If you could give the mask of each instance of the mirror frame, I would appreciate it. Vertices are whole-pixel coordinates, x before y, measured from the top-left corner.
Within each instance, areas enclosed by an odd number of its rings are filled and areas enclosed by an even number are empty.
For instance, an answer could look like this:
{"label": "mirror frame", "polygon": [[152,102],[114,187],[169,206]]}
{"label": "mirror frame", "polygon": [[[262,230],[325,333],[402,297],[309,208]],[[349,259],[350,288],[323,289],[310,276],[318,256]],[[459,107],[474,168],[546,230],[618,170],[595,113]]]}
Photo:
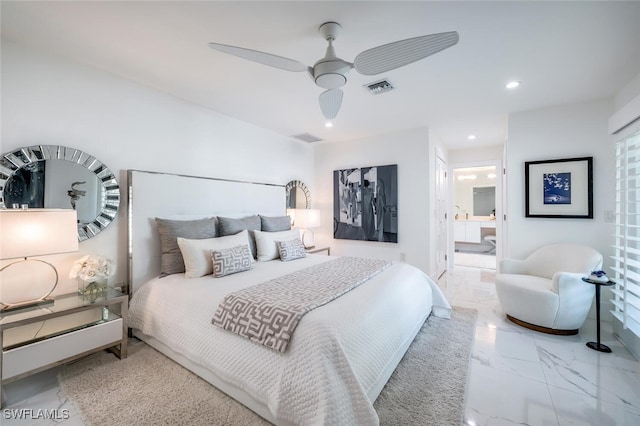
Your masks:
{"label": "mirror frame", "polygon": [[84,241],[96,235],[103,230],[116,218],[120,202],[120,192],[118,183],[116,178],[109,168],[94,157],[78,149],[57,145],[34,145],[21,148],[11,152],[3,154],[0,158],[0,209],[9,208],[5,205],[4,192],[6,184],[17,171],[30,164],[41,161],[50,160],[66,160],[85,168],[94,173],[103,186],[105,193],[105,202],[101,209],[93,220],[84,224],[78,224],[78,241]]}
{"label": "mirror frame", "polygon": [[297,180],[293,180],[289,182],[285,185],[286,193],[286,207],[289,208],[289,203],[291,191],[297,189],[301,189],[305,195],[306,203],[305,209],[311,208],[311,201],[310,192],[307,186],[301,181]]}

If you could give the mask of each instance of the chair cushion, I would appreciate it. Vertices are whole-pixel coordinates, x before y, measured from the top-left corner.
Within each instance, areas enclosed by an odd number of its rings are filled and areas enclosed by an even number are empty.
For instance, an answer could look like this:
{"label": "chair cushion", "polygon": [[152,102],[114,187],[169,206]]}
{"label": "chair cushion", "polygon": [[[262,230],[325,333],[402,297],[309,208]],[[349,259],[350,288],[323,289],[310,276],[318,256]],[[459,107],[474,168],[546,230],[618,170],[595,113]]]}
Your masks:
{"label": "chair cushion", "polygon": [[552,291],[552,280],[545,278],[532,275],[510,274],[496,274],[496,286],[503,284],[514,287],[520,288],[524,290],[539,292]]}

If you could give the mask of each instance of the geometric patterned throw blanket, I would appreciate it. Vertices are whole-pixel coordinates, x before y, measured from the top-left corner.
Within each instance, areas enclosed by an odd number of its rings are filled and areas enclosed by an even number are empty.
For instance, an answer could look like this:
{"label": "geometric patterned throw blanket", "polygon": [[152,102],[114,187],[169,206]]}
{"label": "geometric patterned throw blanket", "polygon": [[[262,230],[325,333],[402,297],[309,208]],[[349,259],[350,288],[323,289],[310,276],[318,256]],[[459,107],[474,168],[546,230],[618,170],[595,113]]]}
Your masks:
{"label": "geometric patterned throw blanket", "polygon": [[284,352],[300,319],[308,312],[333,300],[365,282],[391,265],[391,261],[350,257],[341,257],[334,260],[327,261],[227,295],[219,306],[211,323],[215,325],[280,352]]}

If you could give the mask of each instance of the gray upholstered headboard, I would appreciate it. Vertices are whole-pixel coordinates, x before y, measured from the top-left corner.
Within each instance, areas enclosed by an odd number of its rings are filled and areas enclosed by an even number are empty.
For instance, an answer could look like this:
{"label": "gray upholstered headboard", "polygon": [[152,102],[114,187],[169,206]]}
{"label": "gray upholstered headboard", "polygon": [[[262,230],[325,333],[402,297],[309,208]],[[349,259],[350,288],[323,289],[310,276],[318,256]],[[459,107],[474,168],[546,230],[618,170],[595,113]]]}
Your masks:
{"label": "gray upholstered headboard", "polygon": [[286,214],[286,194],[284,185],[280,185],[248,182],[134,170],[128,170],[127,201],[128,227],[128,272],[130,293],[135,292],[139,287],[152,278],[159,275],[161,254],[159,237],[156,227],[155,218],[191,219],[215,216],[238,217],[256,214],[268,216],[280,216]]}

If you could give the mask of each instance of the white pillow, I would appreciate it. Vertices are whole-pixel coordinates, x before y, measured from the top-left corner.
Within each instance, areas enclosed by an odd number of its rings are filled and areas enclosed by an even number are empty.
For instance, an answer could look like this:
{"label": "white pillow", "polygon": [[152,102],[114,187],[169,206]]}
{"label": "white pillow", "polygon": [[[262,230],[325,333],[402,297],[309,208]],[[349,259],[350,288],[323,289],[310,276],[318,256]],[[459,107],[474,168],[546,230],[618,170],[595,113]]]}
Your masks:
{"label": "white pillow", "polygon": [[217,250],[228,249],[244,244],[249,245],[248,231],[244,230],[239,233],[234,235],[207,239],[187,239],[178,237],[177,242],[184,259],[185,269],[185,276],[188,278],[195,278],[214,273],[211,258],[211,250]]}
{"label": "white pillow", "polygon": [[286,231],[274,232],[254,231],[255,235],[257,250],[257,257],[258,261],[267,261],[279,258],[279,253],[276,241],[289,241],[300,237],[300,233],[298,229],[293,229]]}

